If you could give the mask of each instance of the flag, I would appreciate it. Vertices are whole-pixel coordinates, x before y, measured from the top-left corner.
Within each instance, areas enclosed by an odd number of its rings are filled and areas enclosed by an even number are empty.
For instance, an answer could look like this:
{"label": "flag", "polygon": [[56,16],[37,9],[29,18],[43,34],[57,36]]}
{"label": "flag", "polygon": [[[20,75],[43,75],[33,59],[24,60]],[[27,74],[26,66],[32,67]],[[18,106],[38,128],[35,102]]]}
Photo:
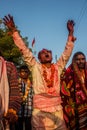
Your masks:
{"label": "flag", "polygon": [[35,42],[35,37],[32,41],[32,48],[34,46]]}

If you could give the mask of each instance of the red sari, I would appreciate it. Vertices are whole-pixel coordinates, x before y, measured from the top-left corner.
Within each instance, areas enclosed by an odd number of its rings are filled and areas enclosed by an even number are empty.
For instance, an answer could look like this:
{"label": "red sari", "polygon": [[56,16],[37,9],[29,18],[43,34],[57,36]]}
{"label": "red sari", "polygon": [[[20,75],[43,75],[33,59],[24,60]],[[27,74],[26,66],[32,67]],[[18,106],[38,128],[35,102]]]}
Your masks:
{"label": "red sari", "polygon": [[85,69],[84,74],[84,82],[81,81],[82,74],[80,74],[80,73],[76,67],[75,67],[71,64],[67,69],[62,79],[61,80],[61,92],[62,102],[63,100],[62,104],[64,113],[64,118],[68,128],[71,130],[87,130],[87,69]]}

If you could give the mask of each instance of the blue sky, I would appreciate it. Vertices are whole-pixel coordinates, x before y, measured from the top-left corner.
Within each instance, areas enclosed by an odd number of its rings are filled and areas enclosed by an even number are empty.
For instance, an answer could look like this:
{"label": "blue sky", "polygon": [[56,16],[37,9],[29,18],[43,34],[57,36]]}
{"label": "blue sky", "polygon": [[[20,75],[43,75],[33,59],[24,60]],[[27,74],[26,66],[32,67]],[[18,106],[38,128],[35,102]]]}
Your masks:
{"label": "blue sky", "polygon": [[68,63],[69,64],[74,53],[74,52],[79,51],[81,51],[85,53],[86,56],[87,54],[87,0],[11,0],[5,1],[7,0],[3,0],[1,1],[0,2],[0,18],[2,18],[6,15],[9,14],[13,15],[15,23],[20,31],[21,31],[21,35],[24,37],[28,37],[29,46],[31,47],[31,44],[34,37],[35,37],[35,45],[33,49],[37,52],[36,54],[36,58],[37,56],[38,50],[39,52],[42,48],[46,48],[52,50],[53,54],[53,62],[55,62],[55,56],[56,54],[58,59],[64,49],[67,39],[68,32],[67,31],[66,24],[69,18],[74,20],[76,24],[75,26],[75,30],[74,34],[77,38],[73,52],[71,57]]}

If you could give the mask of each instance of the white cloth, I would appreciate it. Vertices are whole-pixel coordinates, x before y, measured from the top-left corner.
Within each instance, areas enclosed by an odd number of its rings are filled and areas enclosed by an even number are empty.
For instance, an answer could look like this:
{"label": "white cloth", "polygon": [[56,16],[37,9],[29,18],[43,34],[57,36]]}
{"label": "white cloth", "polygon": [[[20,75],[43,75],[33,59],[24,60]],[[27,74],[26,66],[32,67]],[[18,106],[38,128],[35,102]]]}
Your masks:
{"label": "white cloth", "polygon": [[[0,117],[2,125],[3,126],[2,120],[4,113],[7,113],[9,101],[9,87],[7,75],[6,66],[6,62],[1,56],[0,59]],[[6,127],[10,125],[6,125],[6,126],[5,130],[9,130],[10,129],[6,129],[8,128]],[[4,126],[2,129],[4,130]]]}
{"label": "white cloth", "polygon": [[[52,87],[48,88],[46,83],[43,77],[43,71],[42,64],[38,62],[31,51],[25,44],[23,40],[20,36],[18,32],[14,32],[13,35],[13,39],[18,48],[20,49],[23,55],[25,61],[32,73],[33,83],[33,88],[34,92],[33,99],[33,108],[34,108],[33,110],[37,108],[38,109],[42,111],[49,112],[54,112],[58,110],[62,109],[61,103],[60,90],[60,76],[62,72],[70,57],[71,56],[74,45],[72,41],[67,41],[65,48],[63,52],[60,57],[54,65],[55,69],[55,71],[53,85]],[[47,74],[47,76],[51,77],[50,76],[50,71],[48,67],[46,70]]]}

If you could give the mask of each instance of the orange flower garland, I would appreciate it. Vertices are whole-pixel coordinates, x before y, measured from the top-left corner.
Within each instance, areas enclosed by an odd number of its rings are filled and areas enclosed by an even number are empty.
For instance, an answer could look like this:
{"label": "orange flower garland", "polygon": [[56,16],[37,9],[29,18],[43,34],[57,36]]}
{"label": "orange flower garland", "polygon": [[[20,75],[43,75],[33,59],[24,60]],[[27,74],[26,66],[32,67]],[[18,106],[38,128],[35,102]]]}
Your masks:
{"label": "orange flower garland", "polygon": [[9,108],[7,113],[4,113],[4,117],[5,117],[10,113],[14,114],[15,116],[16,121],[18,118],[18,116],[16,110],[15,110],[11,108],[10,110]]}
{"label": "orange flower garland", "polygon": [[51,75],[49,79],[47,79],[47,77],[46,66],[44,65],[42,65],[43,71],[43,76],[48,88],[53,87],[54,77],[55,68],[53,64],[51,66]]}
{"label": "orange flower garland", "polygon": [[[27,84],[24,96],[22,96],[23,104],[25,102],[28,96],[28,95],[30,88],[30,80],[28,79],[26,84]],[[19,80],[19,83],[21,83],[21,77]],[[21,95],[24,95],[22,93],[21,91]],[[20,87],[20,89],[21,89],[21,88]]]}

